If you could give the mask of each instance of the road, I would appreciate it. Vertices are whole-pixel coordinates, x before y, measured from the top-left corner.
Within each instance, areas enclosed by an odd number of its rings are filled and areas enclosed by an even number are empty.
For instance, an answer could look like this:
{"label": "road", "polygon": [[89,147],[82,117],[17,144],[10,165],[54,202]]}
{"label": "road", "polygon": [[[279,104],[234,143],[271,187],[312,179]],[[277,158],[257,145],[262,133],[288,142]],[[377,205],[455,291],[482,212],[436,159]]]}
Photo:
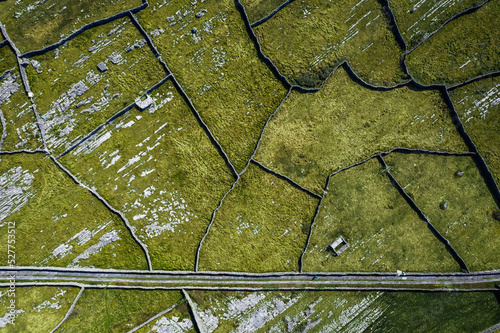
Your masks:
{"label": "road", "polygon": [[355,273],[351,274],[339,273],[266,273],[262,274],[246,273],[214,272],[202,272],[128,271],[55,268],[18,268],[0,268],[0,286],[6,286],[14,275],[16,285],[48,284],[103,285],[115,285],[145,287],[158,287],[178,289],[182,288],[221,289],[315,289],[339,289],[394,288],[435,290],[448,289],[477,289],[492,290],[500,283],[500,271],[496,271],[473,273],[448,273],[407,274],[399,276],[395,274],[371,273]]}

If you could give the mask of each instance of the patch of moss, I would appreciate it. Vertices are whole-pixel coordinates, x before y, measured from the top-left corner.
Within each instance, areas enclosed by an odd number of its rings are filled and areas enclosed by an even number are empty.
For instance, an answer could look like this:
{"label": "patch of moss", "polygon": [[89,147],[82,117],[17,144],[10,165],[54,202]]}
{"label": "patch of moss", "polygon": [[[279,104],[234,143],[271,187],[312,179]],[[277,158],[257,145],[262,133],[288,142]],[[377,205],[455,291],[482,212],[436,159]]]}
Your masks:
{"label": "patch of moss", "polygon": [[421,2],[398,0],[390,0],[390,5],[399,29],[409,49],[413,48],[431,33],[436,30],[448,19],[459,13],[464,11],[478,4],[483,1],[473,0],[450,1],[428,0]]}
{"label": "patch of moss", "polygon": [[83,293],[70,316],[63,324],[60,328],[61,332],[126,332],[135,327],[141,324],[160,312],[165,310],[174,304],[182,300],[181,291],[137,290],[103,289],[87,289]]}
{"label": "patch of moss", "polygon": [[41,1],[32,0],[28,1],[14,1],[4,2],[0,4],[0,21],[5,25],[10,37],[22,53],[39,49],[57,42],[64,37],[68,36],[73,32],[94,21],[108,17],[129,9],[136,7],[143,3],[139,0],[108,0],[102,1],[82,0],[78,1],[64,0],[55,0]]}
{"label": "patch of moss", "polygon": [[192,333],[196,332],[187,302],[184,301],[167,313],[151,322],[135,332],[141,333],[152,332],[173,332],[177,333],[192,332]]}
{"label": "patch of moss", "polygon": [[[85,31],[84,32],[56,50],[31,58],[32,65],[26,69],[45,131],[48,148],[57,156],[114,114],[131,103],[166,76],[162,68],[139,32],[128,17]],[[97,66],[101,61],[109,68],[102,73]]]}
{"label": "patch of moss", "polygon": [[[66,314],[79,291],[79,288],[63,287],[15,287],[15,298],[9,297],[9,288],[0,288],[0,330],[8,332],[49,332],[56,327]],[[5,322],[5,316],[9,311],[8,307],[11,299],[15,299],[15,314],[14,325]]]}
{"label": "patch of moss", "polygon": [[196,250],[210,220],[212,214],[222,197],[229,189],[234,180],[223,160],[172,83],[168,81],[150,94],[154,102],[145,112],[134,108],[112,122],[70,153],[61,158],[61,162],[83,182],[96,189],[111,205],[123,213],[134,227],[138,237],[147,245],[154,269],[173,270],[193,270]]}
{"label": "patch of moss", "polygon": [[[432,233],[391,183],[376,159],[372,159],[362,165],[346,170],[331,177],[327,192],[323,200],[314,224],[309,245],[303,260],[303,271],[379,271],[396,272],[396,270],[418,272],[459,271],[459,266]],[[327,247],[339,237],[342,237],[349,246],[345,251],[336,256]]]}
{"label": "patch of moss", "polygon": [[498,71],[500,67],[500,34],[498,34],[498,18],[500,14],[500,1],[490,1],[475,12],[453,20],[411,53],[407,57],[408,70],[415,80],[425,85],[436,84],[454,85],[489,72]]}
{"label": "patch of moss", "polygon": [[497,184],[500,185],[500,84],[500,77],[495,77],[478,81],[450,91],[450,97],[453,102],[462,124],[474,143],[493,175]]}
{"label": "patch of moss", "polygon": [[[52,160],[42,154],[1,155],[0,170],[0,212],[0,235],[1,253],[8,254],[9,228],[15,225],[15,265],[22,266],[90,267],[122,269],[147,269],[147,264],[143,253],[138,245],[132,239],[122,220],[110,211],[86,190],[76,184],[54,164]],[[12,259],[3,254],[0,258],[0,266],[8,266],[8,260]]]}
{"label": "patch of moss", "polygon": [[251,272],[298,271],[298,261],[305,244],[311,223],[318,200],[295,188],[285,181],[264,171],[252,164],[232,191],[225,199],[203,244],[200,254],[199,269],[213,271],[247,271]]}
{"label": "patch of moss", "polygon": [[1,131],[0,137],[5,130],[6,135],[5,140],[1,148],[2,151],[10,151],[26,149],[27,150],[34,150],[42,147],[41,137],[36,122],[33,110],[30,108],[31,104],[25,92],[19,71],[16,57],[7,45],[0,48],[0,76],[4,75],[0,80],[0,90],[3,92],[0,98],[0,110],[3,115],[6,125],[6,129],[0,124]]}
{"label": "patch of moss", "polygon": [[[498,253],[500,246],[500,222],[493,220],[493,213],[498,209],[484,181],[471,157],[396,154],[391,154],[385,158],[387,163],[395,169],[391,173],[407,192],[411,192],[415,202],[439,232],[449,241],[451,245],[463,259],[471,271],[479,271],[500,269],[500,260]],[[440,202],[447,200],[448,204],[446,209],[440,208]],[[463,172],[462,176],[457,176],[457,171]]]}
{"label": "patch of moss", "polygon": [[[287,92],[280,81],[275,78],[271,70],[259,59],[256,48],[249,36],[241,16],[235,6],[234,1],[227,0],[198,2],[193,5],[186,1],[174,0],[161,6],[162,1],[152,1],[149,7],[137,15],[140,22],[152,38],[163,58],[191,100],[203,119],[225,151],[238,172],[242,169],[252,154],[264,124],[285,96]],[[203,17],[195,18],[197,13],[203,13]]]}
{"label": "patch of moss", "polygon": [[410,85],[384,92],[367,89],[351,79],[343,68],[339,68],[318,93],[303,94],[293,91],[267,127],[255,158],[268,167],[289,177],[306,188],[321,194],[327,176],[333,172],[364,159],[372,155],[398,147],[433,150],[456,151],[469,151],[451,121],[450,111],[438,90],[420,90]]}
{"label": "patch of moss", "polygon": [[244,6],[248,16],[250,23],[253,23],[267,16],[287,0],[243,0],[239,2],[241,2]]}
{"label": "patch of moss", "polygon": [[375,0],[362,1],[354,0],[340,2],[316,0],[312,1],[294,1],[277,13],[273,18],[258,26],[254,30],[262,46],[262,51],[271,58],[278,68],[290,81],[302,86],[317,87],[340,62],[347,60],[356,73],[364,80],[374,85],[391,86],[404,81],[405,77],[400,61],[404,51],[398,45],[384,13],[382,5]]}

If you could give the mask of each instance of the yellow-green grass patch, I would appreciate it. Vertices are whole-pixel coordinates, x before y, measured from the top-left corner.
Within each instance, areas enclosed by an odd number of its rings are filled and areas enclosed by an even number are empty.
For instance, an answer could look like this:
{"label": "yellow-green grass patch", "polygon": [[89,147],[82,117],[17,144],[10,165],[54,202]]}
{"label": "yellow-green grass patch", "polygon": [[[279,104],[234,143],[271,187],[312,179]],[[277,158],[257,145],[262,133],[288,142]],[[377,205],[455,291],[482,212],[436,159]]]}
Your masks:
{"label": "yellow-green grass patch", "polygon": [[347,60],[358,76],[367,82],[375,85],[390,86],[403,82],[406,76],[403,71],[400,60],[404,51],[398,44],[382,9],[382,5],[375,0],[360,1],[354,0],[340,2],[334,1],[327,2],[315,0],[313,1],[294,1],[277,13],[273,18],[258,26],[254,30],[262,46],[262,50],[275,64],[283,75],[297,85],[308,87],[318,86],[339,63]]}
{"label": "yellow-green grass patch", "polygon": [[[17,332],[21,333],[28,332],[49,332],[57,326],[66,314],[78,293],[80,289],[69,287],[16,287],[14,293],[11,289],[5,288],[0,288],[0,330],[7,332]],[[11,299],[15,302],[14,307],[11,312]],[[9,313],[13,313],[12,317],[7,316]],[[13,321],[7,322],[12,318]]]}
{"label": "yellow-green grass patch", "polygon": [[149,109],[142,111],[134,108],[112,122],[70,153],[61,158],[61,162],[71,170],[81,181],[94,188],[114,207],[123,213],[134,227],[140,240],[147,245],[154,269],[168,270],[193,270],[197,247],[209,223],[212,214],[222,197],[229,189],[234,179],[221,157],[170,80],[150,94],[154,102]]}
{"label": "yellow-green grass patch", "polygon": [[[164,71],[139,32],[128,17],[86,31],[55,50],[30,59],[32,65],[27,68],[28,76],[35,98],[34,98],[45,132],[48,148],[57,156],[114,114],[127,106],[166,76]],[[108,69],[103,73],[96,66],[102,62]]]}
{"label": "yellow-green grass patch", "polygon": [[126,332],[143,323],[152,317],[168,308],[174,304],[182,300],[182,294],[178,291],[148,290],[93,289],[87,289],[83,293],[69,317],[60,328],[60,332]]}
{"label": "yellow-green grass patch", "polygon": [[[445,247],[432,233],[391,183],[376,159],[372,159],[365,163],[332,176],[314,224],[309,244],[303,259],[303,270],[311,272],[328,271],[345,271],[354,272],[363,271],[394,272],[398,270],[416,272],[439,272],[458,271],[459,267]],[[341,236],[349,247],[336,257],[328,246]]]}
{"label": "yellow-green grass patch", "polygon": [[215,219],[201,249],[199,263],[199,270],[216,271],[247,271],[251,272],[298,271],[298,261],[305,244],[318,199],[312,197],[273,175],[261,170],[258,166],[251,164],[243,175],[239,182],[224,200],[222,206],[216,214]]}
{"label": "yellow-green grass patch", "polygon": [[328,80],[319,92],[305,94],[293,91],[267,127],[255,158],[268,167],[289,177],[303,186],[318,193],[322,191],[327,176],[335,171],[360,161],[372,155],[398,147],[461,152],[468,150],[452,122],[449,109],[443,99],[439,90],[422,90],[410,85],[388,91],[377,91],[365,88],[352,80],[343,68],[339,68]]}
{"label": "yellow-green grass patch", "polygon": [[445,1],[433,0],[416,1],[397,0],[390,0],[389,3],[400,31],[410,50],[427,37],[431,33],[436,30],[447,20],[457,14],[477,5],[483,1],[473,0]]}
{"label": "yellow-green grass patch", "polygon": [[484,159],[495,180],[497,185],[500,185],[500,77],[483,79],[448,92],[449,93],[462,124]]}
{"label": "yellow-green grass patch", "polygon": [[241,2],[244,6],[249,19],[250,23],[253,23],[265,17],[275,10],[278,7],[287,0],[243,0],[239,2]]}
{"label": "yellow-green grass patch", "polygon": [[[137,15],[140,22],[151,36],[160,53],[175,76],[226,153],[238,172],[242,169],[254,151],[260,132],[268,118],[275,110],[287,92],[280,81],[274,77],[273,73],[259,58],[255,47],[247,32],[240,13],[236,8],[234,2],[230,0],[197,2],[192,5],[188,2],[175,0],[161,6],[153,1],[148,8]],[[196,19],[197,14],[204,15]]]}
{"label": "yellow-green grass patch", "polygon": [[493,213],[499,209],[471,157],[395,154],[388,155],[385,159],[390,168],[393,175],[435,227],[449,242],[465,262],[471,271],[479,271],[500,269],[500,221],[493,219]]}
{"label": "yellow-green grass patch", "polygon": [[28,1],[16,1],[2,2],[0,5],[0,21],[5,25],[10,37],[22,53],[39,49],[55,43],[86,25],[97,20],[106,18],[141,5],[143,1],[137,0],[104,0],[100,1],[84,0],[77,1],[65,0],[54,0],[42,1],[30,0]]}
{"label": "yellow-green grass patch", "polygon": [[[0,241],[2,253],[7,254],[13,229],[15,237],[15,264],[19,266],[91,267],[122,269],[147,269],[146,259],[139,246],[133,240],[123,221],[115,214],[111,213],[102,203],[83,188],[75,184],[72,179],[59,169],[50,158],[42,154],[1,155],[0,166]],[[3,254],[0,258],[0,266],[8,266],[10,258]]]}
{"label": "yellow-green grass patch", "polygon": [[500,1],[490,1],[475,12],[460,17],[450,22],[424,43],[408,55],[407,60],[408,70],[415,80],[423,85],[436,84],[444,84],[448,86],[460,83],[472,78],[500,69],[500,35],[497,28],[500,23]]}

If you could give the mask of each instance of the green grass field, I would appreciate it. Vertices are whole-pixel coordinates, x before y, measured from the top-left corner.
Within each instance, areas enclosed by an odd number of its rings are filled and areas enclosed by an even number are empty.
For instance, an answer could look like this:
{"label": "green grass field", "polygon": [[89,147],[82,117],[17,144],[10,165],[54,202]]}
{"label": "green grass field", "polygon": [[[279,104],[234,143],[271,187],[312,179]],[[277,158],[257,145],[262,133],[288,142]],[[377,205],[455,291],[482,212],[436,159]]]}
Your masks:
{"label": "green grass field", "polygon": [[[124,18],[87,31],[56,50],[30,59],[36,64],[27,68],[28,75],[45,131],[48,148],[57,156],[124,107],[128,105],[165,77],[165,73],[143,38],[129,18]],[[103,73],[98,69],[97,64],[103,62],[109,69]],[[138,47],[130,49],[134,44]]]}
{"label": "green grass field", "polygon": [[[15,297],[10,297],[7,288],[0,288],[0,330],[3,332],[20,333],[27,332],[49,332],[56,327],[66,314],[78,293],[80,289],[69,287],[17,287],[14,294]],[[15,314],[14,325],[4,322],[5,316],[9,311],[8,307],[11,299],[15,300]]]}
{"label": "green grass field", "polygon": [[[362,271],[395,272],[399,270],[407,272],[438,272],[459,271],[460,267],[446,250],[444,245],[435,238],[424,221],[420,220],[416,213],[398,192],[383,171],[380,163],[375,158],[363,164],[332,176],[324,199],[313,227],[310,242],[303,260],[303,270],[311,272],[328,271],[344,271],[355,272]],[[338,237],[343,237],[350,247],[336,257],[327,248]]]}
{"label": "green grass field", "polygon": [[[99,201],[86,190],[76,184],[54,164],[52,160],[43,154],[22,155],[22,154],[0,156],[0,189],[3,194],[0,200],[0,207],[2,207],[0,230],[0,251],[7,253],[9,226],[15,226],[15,241],[16,265],[23,266],[87,267],[123,269],[147,269],[146,259],[140,248],[132,239],[122,220],[116,215],[112,213]],[[8,266],[7,255],[1,255],[0,266]]]}
{"label": "green grass field", "polygon": [[252,164],[230,194],[226,197],[204,242],[200,254],[199,269],[213,271],[247,271],[251,272],[284,271],[297,271],[299,257],[305,245],[310,226],[318,200],[293,187],[285,181],[265,172],[258,167]]}
{"label": "green grass field", "polygon": [[386,18],[381,4],[375,0],[360,1],[354,0],[338,2],[312,1],[294,1],[277,13],[273,18],[258,26],[254,30],[262,46],[262,50],[275,64],[281,72],[292,82],[298,85],[308,87],[316,87],[326,78],[339,63],[347,60],[358,76],[373,85],[391,86],[404,81],[405,76],[400,63],[403,51],[398,44]]}
{"label": "green grass field", "polygon": [[500,184],[500,151],[499,147],[500,137],[500,105],[498,101],[500,97],[500,77],[486,79],[469,84],[450,92],[450,96],[461,121],[466,131],[469,135],[483,157],[497,184]]}
{"label": "green grass field", "polygon": [[419,1],[391,0],[389,3],[393,12],[398,27],[409,49],[413,48],[431,33],[439,28],[446,20],[459,13],[478,4],[483,1],[473,0],[445,1],[433,0]]}
{"label": "green grass field", "polygon": [[[176,0],[167,3],[160,8],[161,1],[152,1],[150,7],[138,14],[138,19],[151,36],[161,55],[199,112],[201,116],[231,160],[238,172],[241,171],[253,152],[261,130],[269,116],[273,113],[287,92],[280,81],[276,79],[270,69],[258,58],[257,51],[248,34],[240,14],[235,7],[234,0],[196,2],[192,7],[188,2]],[[204,14],[199,18],[195,18],[198,13]]]}
{"label": "green grass field", "polygon": [[0,21],[5,25],[10,37],[22,53],[39,49],[55,43],[87,24],[97,20],[106,18],[121,12],[141,5],[143,1],[137,0],[103,0],[99,1],[85,0],[76,1],[64,0],[56,0],[40,1],[31,0],[27,1],[10,1],[1,5],[0,17]]}
{"label": "green grass field", "polygon": [[500,14],[500,1],[490,1],[475,12],[461,17],[452,21],[407,56],[407,64],[409,72],[417,82],[425,85],[434,84],[444,84],[448,86],[460,83],[483,74],[500,70],[499,58],[500,48],[500,35],[495,27],[499,22],[498,18]]}
{"label": "green grass field", "polygon": [[[471,157],[415,155],[401,154],[391,154],[385,158],[388,165],[393,169],[392,174],[441,234],[449,241],[451,245],[463,259],[471,271],[480,271],[497,269],[500,265],[500,258],[497,254],[500,249],[500,221],[494,220],[493,213],[499,209],[495,203],[492,196]],[[463,172],[462,177],[458,176],[456,172]]]}
{"label": "green grass field", "polygon": [[420,90],[410,86],[383,92],[371,90],[363,87],[349,77],[345,70],[339,68],[318,93],[304,94],[294,91],[285,102],[267,127],[255,158],[268,167],[289,177],[303,186],[318,193],[322,191],[327,177],[330,173],[360,161],[372,155],[398,147],[459,152],[468,151],[451,120],[449,110],[438,90]]}
{"label": "green grass field", "polygon": [[456,293],[448,292],[430,293],[388,292],[323,291],[295,292],[215,292],[193,291],[191,295],[205,327],[207,333],[222,332],[360,332],[480,332],[496,324],[500,319],[499,304],[493,293],[489,292]]}
{"label": "green grass field", "polygon": [[158,313],[163,311],[182,300],[182,295],[180,291],[132,290],[104,289],[87,289],[83,293],[70,316],[63,324],[60,329],[60,332],[126,332],[135,327],[141,324]]}
{"label": "green grass field", "polygon": [[155,102],[149,109],[142,111],[134,108],[102,129],[92,138],[61,159],[64,165],[85,183],[94,188],[116,208],[123,212],[135,229],[138,236],[148,247],[154,269],[175,270],[193,270],[197,246],[206,229],[213,211],[234,180],[224,162],[188,107],[171,82],[169,80],[150,95]]}
{"label": "green grass field", "polygon": [[34,111],[30,108],[31,104],[25,92],[23,84],[20,75],[15,55],[7,45],[0,48],[0,76],[4,76],[0,80],[0,90],[5,91],[5,94],[2,93],[0,99],[0,110],[5,120],[6,128],[4,129],[1,123],[0,127],[5,133],[5,139],[1,148],[2,151],[11,151],[27,149],[28,150],[34,150],[42,147],[41,137],[36,122]]}
{"label": "green grass field", "polygon": [[287,0],[244,0],[240,2],[244,5],[251,24],[259,20],[268,15],[279,6]]}

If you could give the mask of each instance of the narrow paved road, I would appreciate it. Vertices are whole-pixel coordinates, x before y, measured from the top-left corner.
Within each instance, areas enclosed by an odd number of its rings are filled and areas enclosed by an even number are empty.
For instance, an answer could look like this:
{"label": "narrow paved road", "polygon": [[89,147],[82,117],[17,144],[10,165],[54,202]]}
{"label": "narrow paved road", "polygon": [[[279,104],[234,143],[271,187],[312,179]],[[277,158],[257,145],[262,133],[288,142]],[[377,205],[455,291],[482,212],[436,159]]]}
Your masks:
{"label": "narrow paved road", "polygon": [[432,289],[455,288],[463,286],[467,288],[480,289],[493,289],[495,285],[500,284],[500,271],[473,273],[456,273],[442,274],[436,273],[403,275],[374,273],[370,274],[355,273],[351,274],[337,273],[264,273],[266,274],[215,272],[166,272],[95,270],[81,269],[19,268],[0,268],[0,285],[7,285],[14,275],[17,285],[36,283],[113,284],[124,284],[138,286],[183,287],[190,286],[220,288],[243,288],[248,287],[280,289],[293,288],[331,288],[336,287],[365,288],[369,287],[390,288],[398,287],[416,289]]}

